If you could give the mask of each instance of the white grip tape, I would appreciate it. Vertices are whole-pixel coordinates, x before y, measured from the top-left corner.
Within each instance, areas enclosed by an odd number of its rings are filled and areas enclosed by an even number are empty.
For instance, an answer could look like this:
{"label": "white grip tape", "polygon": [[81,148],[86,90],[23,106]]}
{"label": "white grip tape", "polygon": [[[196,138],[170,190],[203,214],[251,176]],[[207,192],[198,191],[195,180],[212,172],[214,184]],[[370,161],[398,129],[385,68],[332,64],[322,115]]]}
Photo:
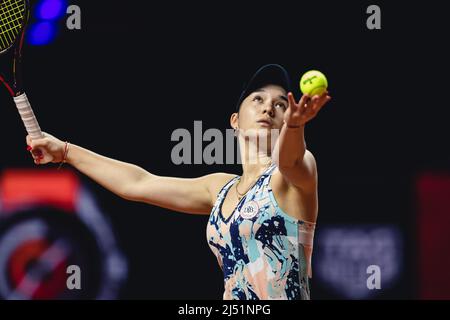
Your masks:
{"label": "white grip tape", "polygon": [[40,127],[32,109],[27,97],[25,93],[13,98],[26,129],[26,130],[32,139],[39,139],[43,137]]}

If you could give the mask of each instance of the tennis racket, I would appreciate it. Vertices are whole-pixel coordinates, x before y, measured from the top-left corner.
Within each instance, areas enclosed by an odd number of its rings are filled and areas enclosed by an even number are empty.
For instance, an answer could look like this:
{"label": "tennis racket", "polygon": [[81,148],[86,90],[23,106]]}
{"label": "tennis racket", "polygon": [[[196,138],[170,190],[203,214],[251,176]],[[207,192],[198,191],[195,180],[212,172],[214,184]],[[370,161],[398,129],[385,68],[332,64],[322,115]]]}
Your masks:
{"label": "tennis racket", "polygon": [[[33,140],[43,138],[43,135],[27,97],[23,89],[21,69],[22,69],[22,50],[24,41],[24,37],[30,11],[29,0],[0,0],[0,59],[6,59],[5,56],[12,57],[12,64],[7,64],[9,67],[0,69],[0,82],[4,84],[13,98],[26,129],[28,133]],[[8,79],[6,76],[7,73],[11,75]],[[6,73],[2,72],[9,71]]]}

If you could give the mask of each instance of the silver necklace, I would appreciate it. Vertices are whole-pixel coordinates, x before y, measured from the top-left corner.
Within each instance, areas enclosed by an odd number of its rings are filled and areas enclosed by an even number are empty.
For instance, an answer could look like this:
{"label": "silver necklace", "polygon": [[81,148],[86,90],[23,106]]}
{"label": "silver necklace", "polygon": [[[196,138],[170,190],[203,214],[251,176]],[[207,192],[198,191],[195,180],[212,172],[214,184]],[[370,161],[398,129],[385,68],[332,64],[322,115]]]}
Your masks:
{"label": "silver necklace", "polygon": [[261,174],[250,184],[248,188],[244,193],[240,193],[238,189],[238,185],[240,184],[241,180],[241,179],[235,184],[235,188],[238,200],[239,201],[241,200],[254,184],[270,166],[273,163],[270,161],[267,166],[266,166]]}

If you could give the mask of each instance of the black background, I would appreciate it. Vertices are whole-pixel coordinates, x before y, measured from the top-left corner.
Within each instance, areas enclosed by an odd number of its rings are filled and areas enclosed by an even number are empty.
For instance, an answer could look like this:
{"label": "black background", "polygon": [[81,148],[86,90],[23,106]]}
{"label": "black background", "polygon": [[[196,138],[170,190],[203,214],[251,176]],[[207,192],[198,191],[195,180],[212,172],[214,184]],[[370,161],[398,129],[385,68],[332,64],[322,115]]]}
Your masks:
{"label": "black background", "polygon": [[[243,84],[257,68],[266,63],[279,63],[287,68],[296,85],[302,73],[310,69],[322,70],[328,77],[330,95],[334,98],[306,128],[307,144],[318,161],[320,210],[318,224],[339,223],[394,223],[406,232],[406,263],[402,281],[383,297],[388,298],[414,298],[416,294],[414,180],[422,171],[449,171],[447,73],[449,68],[448,57],[446,12],[434,2],[388,1],[276,1],[149,2],[130,1],[72,1],[82,8],[82,31],[63,30],[56,43],[45,47],[27,47],[24,71],[26,90],[44,131],[107,156],[136,164],[158,175],[193,177],[219,171],[241,174],[239,165],[172,165],[170,154],[175,143],[170,141],[172,130],[185,128],[192,132],[194,120],[203,120],[203,128],[229,129],[229,119]],[[84,177],[84,182],[94,191],[103,209],[109,214],[121,246],[129,261],[129,278],[121,294],[121,298],[196,299],[220,299],[223,289],[221,272],[206,242],[206,216],[185,215],[142,204],[122,200]],[[26,150],[25,132],[7,90],[0,90],[0,134],[3,138],[0,169],[34,166]],[[378,3],[382,12],[382,30],[366,29],[366,7]],[[313,285],[313,299],[332,298],[332,294]]]}

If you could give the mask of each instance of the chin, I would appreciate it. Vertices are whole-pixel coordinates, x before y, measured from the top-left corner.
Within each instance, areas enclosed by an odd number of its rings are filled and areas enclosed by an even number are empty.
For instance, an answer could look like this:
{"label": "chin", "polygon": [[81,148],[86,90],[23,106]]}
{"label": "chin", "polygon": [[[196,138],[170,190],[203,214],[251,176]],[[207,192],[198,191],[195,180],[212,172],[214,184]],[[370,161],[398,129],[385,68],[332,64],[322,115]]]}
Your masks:
{"label": "chin", "polygon": [[266,139],[270,141],[272,136],[275,140],[279,136],[280,130],[279,128],[269,127],[263,127],[257,126],[259,127],[250,128],[245,130],[244,136],[247,138],[262,138]]}

